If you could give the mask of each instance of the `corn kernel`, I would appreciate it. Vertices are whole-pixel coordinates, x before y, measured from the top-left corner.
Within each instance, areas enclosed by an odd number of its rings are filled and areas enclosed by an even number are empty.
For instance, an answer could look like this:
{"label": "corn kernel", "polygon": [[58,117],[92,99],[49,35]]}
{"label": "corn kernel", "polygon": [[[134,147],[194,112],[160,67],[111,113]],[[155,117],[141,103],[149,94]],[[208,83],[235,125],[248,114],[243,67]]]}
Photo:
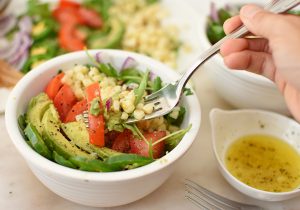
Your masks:
{"label": "corn kernel", "polygon": [[143,109],[143,111],[147,114],[151,114],[153,112],[154,108],[154,107],[153,103],[149,103],[149,104],[144,105],[142,109]]}
{"label": "corn kernel", "polygon": [[133,114],[134,118],[138,120],[140,120],[144,118],[145,114],[142,110],[135,110]]}
{"label": "corn kernel", "polygon": [[132,113],[134,111],[135,107],[133,102],[128,100],[122,100],[121,102],[121,106],[126,113]]}
{"label": "corn kernel", "polygon": [[126,112],[122,112],[121,117],[122,120],[127,120],[129,116]]}

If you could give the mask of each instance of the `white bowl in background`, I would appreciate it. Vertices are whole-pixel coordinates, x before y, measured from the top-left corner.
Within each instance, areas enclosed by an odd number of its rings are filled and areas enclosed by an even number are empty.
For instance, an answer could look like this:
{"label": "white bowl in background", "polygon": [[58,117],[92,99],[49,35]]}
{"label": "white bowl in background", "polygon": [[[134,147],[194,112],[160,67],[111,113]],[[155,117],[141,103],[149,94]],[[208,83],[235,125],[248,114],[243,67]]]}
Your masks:
{"label": "white bowl in background", "polygon": [[[65,70],[71,68],[75,64],[85,64],[90,63],[90,60],[84,51],[61,55],[42,64],[24,76],[18,83],[12,91],[8,100],[5,114],[6,126],[9,136],[17,149],[26,161],[31,170],[40,181],[53,192],[68,200],[85,205],[97,207],[108,207],[126,204],[137,200],[147,195],[159,187],[172,173],[177,162],[187,151],[195,139],[200,125],[201,117],[201,112],[199,103],[195,94],[187,97],[183,97],[182,103],[186,108],[187,112],[182,126],[185,127],[192,123],[192,129],[187,133],[179,144],[170,152],[160,159],[148,165],[139,168],[126,171],[101,173],[95,172],[87,172],[69,168],[62,166],[43,157],[28,146],[21,134],[19,129],[17,120],[18,116],[26,111],[29,101],[32,97],[43,91],[46,85],[59,69]],[[90,53],[93,57],[99,51],[106,52],[112,59],[115,66],[119,69],[126,58],[129,56],[133,57],[139,64],[138,68],[144,71],[149,69],[159,76],[166,82],[178,79],[179,75],[163,64],[145,56],[130,52],[114,50],[91,50]]]}
{"label": "white bowl in background", "polygon": [[273,112],[250,109],[228,111],[219,109],[213,109],[210,113],[210,121],[212,129],[212,141],[214,153],[217,160],[219,170],[227,181],[238,190],[243,193],[254,198],[267,201],[282,201],[300,195],[300,188],[287,192],[269,192],[253,188],[240,181],[229,172],[225,165],[225,154],[230,144],[237,139],[245,135],[260,134],[270,135],[276,137],[285,141],[298,151],[300,154],[300,124],[289,118]]}
{"label": "white bowl in background", "polygon": [[[250,108],[274,111],[282,114],[289,115],[290,113],[286,105],[284,98],[273,82],[263,76],[245,71],[230,70],[226,67],[220,54],[217,54],[210,59],[205,65],[213,81],[217,91],[224,99],[237,108]],[[206,33],[207,19],[210,11],[208,3],[205,8],[206,13],[203,13],[202,17],[199,21],[200,27],[201,40],[200,38],[201,46],[203,51],[212,46],[208,39]],[[230,1],[215,1],[217,8],[223,7],[226,3],[244,5],[242,4],[253,3],[261,4],[261,1],[255,0],[248,0],[244,1],[238,0]]]}

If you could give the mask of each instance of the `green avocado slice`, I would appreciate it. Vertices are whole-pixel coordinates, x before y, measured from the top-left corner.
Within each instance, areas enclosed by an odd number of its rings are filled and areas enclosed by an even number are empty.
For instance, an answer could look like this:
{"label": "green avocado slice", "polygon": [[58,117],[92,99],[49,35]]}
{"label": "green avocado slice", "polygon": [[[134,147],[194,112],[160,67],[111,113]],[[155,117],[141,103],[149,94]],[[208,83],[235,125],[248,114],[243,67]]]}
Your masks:
{"label": "green avocado slice", "polygon": [[88,48],[93,49],[112,48],[117,48],[120,46],[125,30],[123,23],[119,20],[115,18],[113,19],[112,19],[108,22],[110,29],[109,33],[104,35],[103,32],[99,31],[94,33],[89,36],[87,42]]}
{"label": "green avocado slice", "polygon": [[42,119],[45,112],[49,107],[52,102],[51,101],[47,95],[46,93],[40,93],[40,94],[36,96],[30,100],[26,115],[26,121],[27,123],[31,123],[36,129],[38,132],[38,133],[42,134],[43,129],[42,124]]}
{"label": "green avocado slice", "polygon": [[75,145],[83,150],[88,152],[89,153],[96,153],[100,158],[104,160],[115,155],[123,154],[111,149],[110,149],[106,147],[98,147],[94,145],[89,143],[89,134],[84,123],[75,121],[76,122],[65,123],[67,124],[61,124],[61,128],[65,134],[70,140],[70,143]]}
{"label": "green avocado slice", "polygon": [[43,132],[43,134],[44,140],[48,147],[55,151],[66,159],[68,159],[73,156],[78,156],[83,157],[89,159],[95,159],[95,155],[89,154],[83,151],[79,148],[72,144],[70,142],[60,131],[60,126],[61,122],[60,122],[58,114],[53,104],[51,104],[48,109],[45,113],[42,120]]}

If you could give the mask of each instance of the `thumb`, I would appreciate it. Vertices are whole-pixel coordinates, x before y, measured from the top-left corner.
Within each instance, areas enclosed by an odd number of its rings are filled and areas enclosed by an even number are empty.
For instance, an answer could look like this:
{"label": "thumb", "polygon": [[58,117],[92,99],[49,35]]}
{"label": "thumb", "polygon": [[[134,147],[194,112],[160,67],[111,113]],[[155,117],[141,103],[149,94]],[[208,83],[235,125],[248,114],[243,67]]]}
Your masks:
{"label": "thumb", "polygon": [[256,35],[261,36],[268,39],[276,33],[278,32],[277,27],[274,27],[274,23],[278,22],[278,18],[281,19],[278,15],[271,13],[255,5],[250,4],[243,7],[242,8],[240,12],[240,17],[245,26],[247,27],[250,32]]}

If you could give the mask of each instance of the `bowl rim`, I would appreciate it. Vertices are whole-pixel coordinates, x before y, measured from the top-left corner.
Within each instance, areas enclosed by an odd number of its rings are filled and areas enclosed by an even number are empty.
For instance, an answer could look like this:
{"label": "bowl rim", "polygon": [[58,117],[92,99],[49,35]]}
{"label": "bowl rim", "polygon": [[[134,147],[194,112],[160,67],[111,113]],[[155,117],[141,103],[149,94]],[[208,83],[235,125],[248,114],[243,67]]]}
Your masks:
{"label": "bowl rim", "polygon": [[[62,166],[40,155],[29,146],[25,141],[19,129],[17,121],[18,103],[24,89],[34,82],[35,79],[49,70],[58,63],[62,64],[70,62],[75,64],[76,59],[82,59],[85,55],[87,58],[86,51],[80,51],[62,55],[49,60],[35,68],[24,76],[13,89],[7,101],[5,113],[5,124],[10,138],[18,150],[25,159],[27,164],[31,163],[49,173],[54,173],[65,177],[69,177],[75,179],[94,181],[100,181],[111,182],[128,180],[144,176],[156,172],[165,168],[173,163],[178,159],[184,155],[196,138],[201,122],[201,118],[202,114],[199,102],[194,90],[193,89],[194,95],[186,99],[188,104],[193,107],[193,112],[199,113],[200,118],[190,115],[190,122],[194,122],[191,129],[184,137],[178,146],[164,156],[162,158],[142,167],[125,171],[109,172],[91,172],[83,171]],[[89,54],[93,56],[98,52],[102,52],[109,53],[113,59],[116,56],[127,58],[129,56],[135,58],[140,64],[155,68],[164,69],[170,79],[177,79],[179,75],[168,67],[160,62],[141,54],[119,50],[114,50],[103,49],[99,50],[88,50]]]}
{"label": "bowl rim", "polygon": [[[300,126],[296,121],[283,115],[270,111],[255,109],[248,109],[230,110],[226,110],[218,108],[214,108],[210,111],[209,116],[209,118],[212,129],[211,131],[212,133],[212,145],[215,158],[216,159],[218,164],[218,168],[221,170],[222,174],[225,173],[226,178],[232,186],[242,192],[250,196],[263,200],[268,200],[270,199],[265,199],[260,196],[260,195],[264,195],[268,197],[267,198],[271,197],[275,198],[283,196],[287,196],[296,194],[300,193],[300,188],[297,188],[293,190],[286,192],[271,192],[258,189],[257,189],[246,184],[239,180],[231,174],[224,164],[223,163],[219,154],[217,151],[216,143],[213,129],[213,115],[217,112],[221,112],[230,114],[239,113],[241,114],[246,113],[259,113],[271,116],[275,116],[276,118],[280,118],[286,121],[289,121],[295,125]],[[240,185],[238,186],[244,188],[242,189],[241,189],[234,185]],[[230,180],[236,184],[232,183],[228,180]],[[258,196],[253,196],[253,195],[257,195]]]}

